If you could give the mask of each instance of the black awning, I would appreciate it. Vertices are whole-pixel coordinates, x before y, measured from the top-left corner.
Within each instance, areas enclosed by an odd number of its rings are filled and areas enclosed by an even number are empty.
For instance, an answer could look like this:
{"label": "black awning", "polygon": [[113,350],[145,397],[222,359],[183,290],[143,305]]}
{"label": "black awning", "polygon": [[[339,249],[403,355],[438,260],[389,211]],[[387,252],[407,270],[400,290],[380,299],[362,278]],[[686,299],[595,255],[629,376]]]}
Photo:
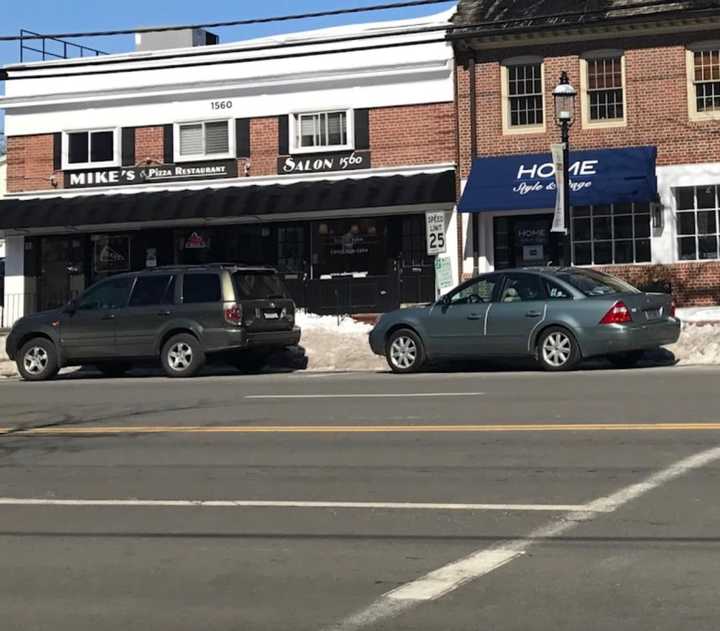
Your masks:
{"label": "black awning", "polygon": [[455,202],[455,176],[453,170],[440,173],[366,178],[267,185],[231,186],[224,188],[84,196],[69,198],[13,199],[0,200],[0,230],[56,228],[150,222],[164,222],[231,218],[317,211],[372,208]]}

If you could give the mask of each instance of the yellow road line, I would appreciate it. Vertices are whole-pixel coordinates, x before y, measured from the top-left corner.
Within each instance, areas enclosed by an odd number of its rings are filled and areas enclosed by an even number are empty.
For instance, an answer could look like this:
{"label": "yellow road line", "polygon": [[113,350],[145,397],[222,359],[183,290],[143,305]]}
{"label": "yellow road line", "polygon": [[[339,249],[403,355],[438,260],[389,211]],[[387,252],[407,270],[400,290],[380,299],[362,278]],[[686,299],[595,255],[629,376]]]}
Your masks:
{"label": "yellow road line", "polygon": [[362,433],[482,433],[505,432],[649,432],[672,431],[720,431],[720,422],[698,423],[679,423],[615,423],[502,424],[404,425],[378,425],[356,426],[347,425],[265,426],[66,426],[31,428],[27,429],[6,427],[0,429],[0,435],[16,434],[29,435],[160,434],[263,434],[303,433],[312,434],[318,433],[339,434]]}

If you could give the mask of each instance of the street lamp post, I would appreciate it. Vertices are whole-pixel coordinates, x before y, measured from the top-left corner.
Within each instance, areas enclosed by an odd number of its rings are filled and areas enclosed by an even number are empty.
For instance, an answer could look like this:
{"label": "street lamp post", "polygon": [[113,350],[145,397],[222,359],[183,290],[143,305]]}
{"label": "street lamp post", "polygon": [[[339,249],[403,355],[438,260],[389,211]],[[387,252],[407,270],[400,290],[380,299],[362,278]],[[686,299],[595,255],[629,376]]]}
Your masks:
{"label": "street lamp post", "polygon": [[553,92],[555,107],[556,122],[561,130],[561,141],[563,145],[563,210],[565,231],[562,238],[561,266],[567,266],[572,262],[570,230],[571,226],[570,207],[570,196],[569,131],[575,120],[575,100],[577,93],[569,81],[567,72],[563,71],[558,85]]}

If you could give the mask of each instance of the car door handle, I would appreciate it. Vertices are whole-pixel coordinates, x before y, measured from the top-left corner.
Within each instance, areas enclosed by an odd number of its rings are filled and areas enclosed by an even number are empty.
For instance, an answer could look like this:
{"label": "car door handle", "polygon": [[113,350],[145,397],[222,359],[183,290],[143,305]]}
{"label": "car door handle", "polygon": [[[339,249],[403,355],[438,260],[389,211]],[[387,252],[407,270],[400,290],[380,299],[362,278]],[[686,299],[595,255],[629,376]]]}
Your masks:
{"label": "car door handle", "polygon": [[103,315],[102,320],[113,320],[116,318],[115,314],[109,313],[111,314],[107,314]]}
{"label": "car door handle", "polygon": [[525,317],[532,318],[541,317],[541,312],[537,311],[530,311],[525,314]]}
{"label": "car door handle", "polygon": [[162,317],[168,317],[172,315],[170,311],[162,311],[157,313],[157,316]]}
{"label": "car door handle", "polygon": [[483,314],[476,313],[472,313],[466,317],[469,320],[479,320],[483,318],[484,317]]}

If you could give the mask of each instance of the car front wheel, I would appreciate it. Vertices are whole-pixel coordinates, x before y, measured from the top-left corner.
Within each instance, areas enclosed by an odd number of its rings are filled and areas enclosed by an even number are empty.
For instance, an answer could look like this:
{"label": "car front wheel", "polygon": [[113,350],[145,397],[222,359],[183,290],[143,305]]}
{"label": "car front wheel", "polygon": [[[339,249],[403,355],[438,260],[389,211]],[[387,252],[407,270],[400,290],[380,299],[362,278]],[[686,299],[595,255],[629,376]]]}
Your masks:
{"label": "car front wheel", "polygon": [[423,366],[425,362],[425,355],[424,346],[419,336],[413,331],[409,329],[401,329],[393,333],[389,338],[386,347],[386,359],[392,371],[396,373],[410,373],[419,371]]}
{"label": "car front wheel", "polygon": [[24,344],[19,353],[16,364],[19,372],[23,379],[27,381],[41,381],[53,378],[59,372],[58,355],[55,346],[51,341],[45,338],[35,338]]}
{"label": "car front wheel", "polygon": [[170,338],[163,347],[161,355],[162,366],[166,375],[172,378],[185,378],[195,376],[203,366],[205,362],[205,355],[198,340],[193,335],[187,334],[179,334]]}
{"label": "car front wheel", "polygon": [[567,371],[571,370],[579,363],[581,356],[579,348],[574,336],[566,329],[559,327],[551,327],[542,333],[538,342],[538,359],[544,370],[554,372]]}

